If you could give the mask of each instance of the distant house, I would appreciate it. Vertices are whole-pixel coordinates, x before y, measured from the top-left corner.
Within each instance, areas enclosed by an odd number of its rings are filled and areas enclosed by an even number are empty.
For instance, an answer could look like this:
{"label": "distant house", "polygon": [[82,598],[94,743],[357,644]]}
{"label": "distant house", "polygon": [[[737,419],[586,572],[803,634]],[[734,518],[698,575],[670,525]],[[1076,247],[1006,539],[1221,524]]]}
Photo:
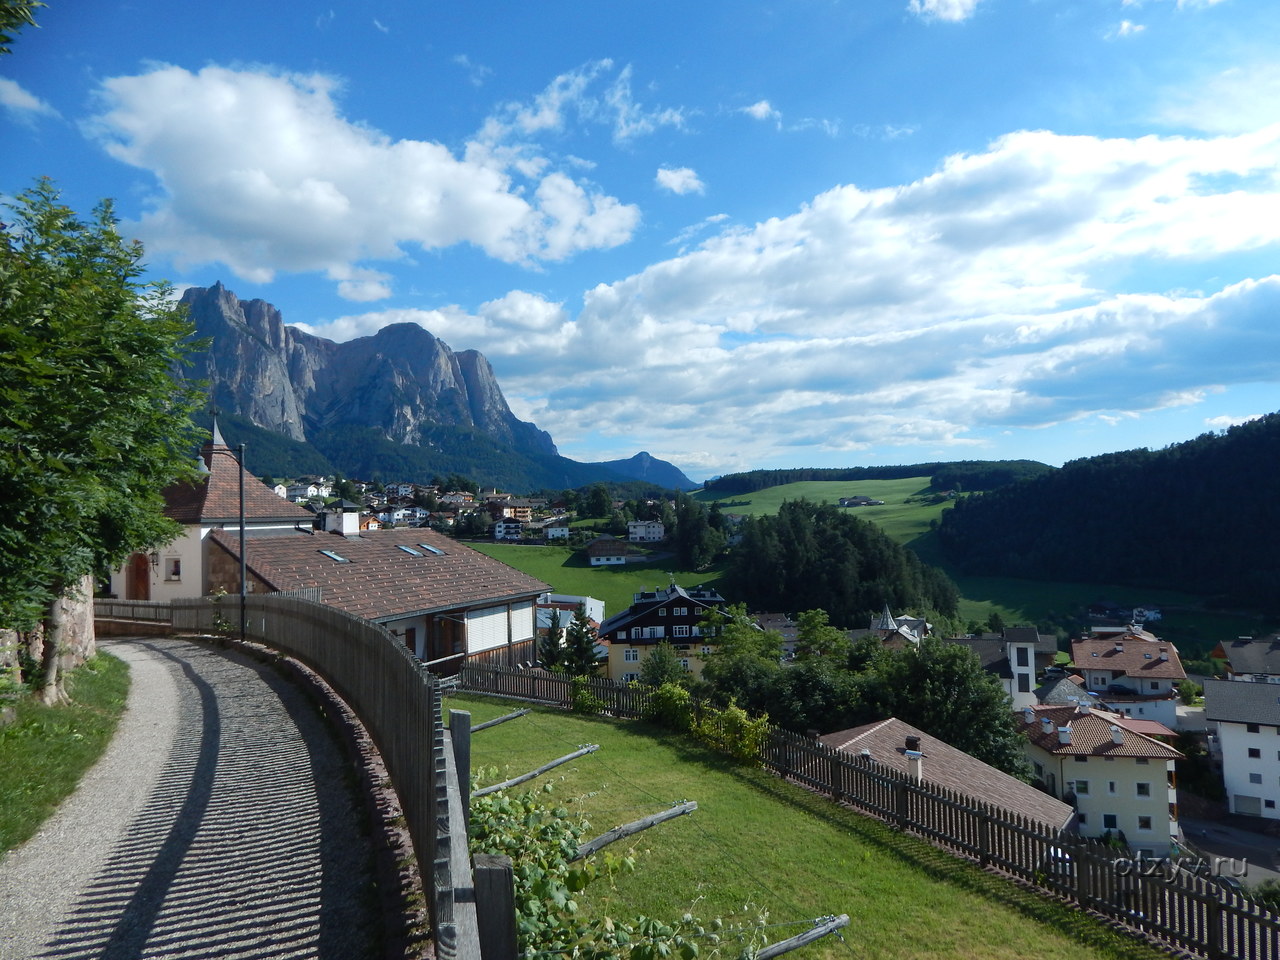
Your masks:
{"label": "distant house", "polygon": [[1179,836],[1175,762],[1183,755],[1151,733],[1173,734],[1166,728],[1143,724],[1121,714],[1093,709],[1086,705],[1042,705],[1019,710],[1026,751],[1035,777],[1048,793],[1076,807],[1078,830],[1087,837],[1123,836],[1134,850],[1147,857],[1164,857],[1175,851]]}
{"label": "distant house", "polygon": [[1257,639],[1241,637],[1233,641],[1219,643],[1210,654],[1211,659],[1226,660],[1228,679],[1238,681],[1250,681],[1280,683],[1280,635],[1273,634]]}
{"label": "distant house", "polygon": [[628,541],[633,542],[656,542],[665,539],[665,529],[663,523],[659,521],[643,521],[637,520],[628,522]]}
{"label": "distant house", "polygon": [[883,505],[885,501],[864,496],[856,496],[852,497],[845,497],[839,498],[839,507],[858,507],[876,505]]}
{"label": "distant house", "polygon": [[570,535],[570,527],[568,521],[561,518],[549,522],[544,526],[543,531],[544,535],[548,540],[559,539],[567,540]]}
{"label": "distant house", "polygon": [[881,614],[871,620],[869,629],[865,631],[853,631],[852,636],[857,637],[869,635],[875,636],[887,646],[897,646],[918,645],[920,641],[930,634],[933,626],[925,620],[904,615],[895,617],[886,603]]}
{"label": "distant house", "polygon": [[1280,820],[1280,688],[1271,682],[1247,683],[1209,679],[1204,683],[1205,719],[1215,725],[1229,807],[1232,813]]}
{"label": "distant house", "polygon": [[949,638],[948,642],[969,647],[979,658],[985,671],[997,677],[1017,708],[1034,704],[1038,701],[1034,692],[1036,675],[1051,663],[1056,651],[1056,639],[1049,635],[1040,635],[1034,626],[1006,628],[1001,635]]}
{"label": "distant house", "polygon": [[782,654],[784,658],[794,657],[796,651],[798,626],[794,620],[786,613],[754,613],[753,617],[762,630],[773,631],[782,636]]}
{"label": "distant house", "polygon": [[895,718],[892,718],[819,737],[819,741],[833,748],[909,775],[922,782],[942,786],[994,807],[1016,814],[1059,831],[1071,827],[1075,812],[1071,806]]}
{"label": "distant house", "polygon": [[1136,632],[1131,630],[1107,640],[1094,639],[1074,641],[1071,646],[1073,662],[1078,673],[1084,677],[1086,690],[1097,695],[1102,706],[1131,716],[1154,720],[1170,727],[1177,726],[1176,701],[1178,684],[1187,677],[1176,648],[1170,643],[1158,640],[1144,631]]}
{"label": "distant house", "polygon": [[725,599],[714,590],[701,587],[687,588],[672,584],[667,588],[635,593],[630,608],[609,618],[600,626],[599,637],[610,644],[608,674],[610,680],[629,681],[638,679],[641,666],[658,643],[666,642],[672,645],[686,670],[700,675],[702,664],[701,657],[710,651],[715,640],[702,634],[701,622],[708,613],[725,605]]}
{"label": "distant house", "polygon": [[596,566],[622,564],[626,563],[629,552],[626,542],[612,536],[604,535],[590,542],[585,549],[586,555],[590,566]]}
{"label": "distant house", "polygon": [[514,519],[504,519],[496,521],[493,525],[493,536],[495,540],[520,540],[523,534],[524,523]]}

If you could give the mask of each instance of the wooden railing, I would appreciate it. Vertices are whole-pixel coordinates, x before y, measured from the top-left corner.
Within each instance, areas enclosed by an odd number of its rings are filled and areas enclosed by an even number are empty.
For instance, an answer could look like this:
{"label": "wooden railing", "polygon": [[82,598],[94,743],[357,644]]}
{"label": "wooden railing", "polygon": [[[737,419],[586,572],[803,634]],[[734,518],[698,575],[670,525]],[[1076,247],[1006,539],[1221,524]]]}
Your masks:
{"label": "wooden railing", "polygon": [[[1063,833],[1012,811],[988,804],[943,786],[920,781],[874,761],[831,748],[814,739],[772,726],[756,760],[769,770],[903,830],[917,834],[953,853],[1001,871],[1145,932],[1177,948],[1215,960],[1274,960],[1280,956],[1280,918],[1260,905],[1174,863],[1130,860],[1101,842]],[[460,672],[460,689],[565,707],[572,702],[573,681],[541,670],[518,671],[468,663]],[[615,718],[644,718],[650,694],[647,688],[592,678],[585,687]]]}

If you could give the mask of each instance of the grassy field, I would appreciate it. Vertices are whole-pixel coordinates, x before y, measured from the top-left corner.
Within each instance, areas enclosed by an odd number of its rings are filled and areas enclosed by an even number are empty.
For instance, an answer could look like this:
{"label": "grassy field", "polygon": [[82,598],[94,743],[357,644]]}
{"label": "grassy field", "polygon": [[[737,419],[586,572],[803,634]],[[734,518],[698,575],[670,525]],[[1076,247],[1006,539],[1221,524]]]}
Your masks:
{"label": "grassy field", "polygon": [[67,689],[74,702],[68,706],[48,707],[27,699],[18,703],[16,721],[0,729],[0,856],[29,838],[65,797],[72,792],[82,776],[107,747],[125,705],[129,684],[128,668],[120,659],[101,653],[67,677]]}
{"label": "grassy field", "polygon": [[694,572],[676,570],[672,562],[659,560],[653,562],[597,567],[590,567],[580,553],[561,546],[538,546],[476,542],[468,545],[525,573],[550,584],[557,593],[591,596],[604,601],[607,615],[612,615],[630,606],[635,592],[668,586],[673,576],[681,586],[714,586],[721,573],[717,570]]}
{"label": "grassy field", "polygon": [[[685,739],[638,723],[588,718],[537,708],[529,715],[476,734],[472,742],[473,771],[487,768],[481,786],[522,773],[592,742],[602,749],[550,773],[559,801],[574,799],[591,824],[590,837],[687,799],[698,801],[699,810],[616,845],[633,844],[638,856],[637,872],[618,878],[613,889],[600,880],[580,898],[589,915],[676,917],[688,911],[702,918],[747,916],[766,909],[773,942],[798,934],[818,916],[846,913],[852,918],[843,943],[831,937],[794,953],[797,958],[904,960],[927,957],[1050,960],[1093,958],[1153,959],[1162,954],[1093,922],[1071,906],[1047,900],[754,768],[740,766]],[[446,709],[469,709],[476,724],[526,705],[458,695],[446,700]]]}

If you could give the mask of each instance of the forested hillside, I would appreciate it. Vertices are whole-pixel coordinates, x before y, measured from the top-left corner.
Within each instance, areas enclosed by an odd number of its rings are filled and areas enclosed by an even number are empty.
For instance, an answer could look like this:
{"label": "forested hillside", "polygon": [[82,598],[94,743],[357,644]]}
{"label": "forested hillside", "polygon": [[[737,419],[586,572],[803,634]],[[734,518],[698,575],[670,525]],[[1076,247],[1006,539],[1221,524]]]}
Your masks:
{"label": "forested hillside", "polygon": [[1280,504],[1274,487],[1280,468],[1280,413],[1245,424],[1156,451],[1140,449],[1072,461],[1052,473],[960,501],[941,520],[938,537],[949,558],[967,574],[1101,582],[1186,590],[1229,604],[1270,612],[1280,611],[1280,557],[1274,538],[1280,527]]}
{"label": "forested hillside", "polygon": [[724,596],[747,602],[753,610],[799,611],[817,608],[825,610],[834,625],[846,628],[867,626],[870,617],[888,605],[895,613],[932,611],[952,617],[957,611],[958,590],[942,571],[924,564],[912,551],[897,544],[872,523],[857,518],[833,506],[797,501],[784,503],[776,517],[765,516],[744,520],[739,543],[731,550],[721,585]]}
{"label": "forested hillside", "polygon": [[751,492],[790,483],[813,481],[848,481],[907,478],[929,476],[934,490],[988,490],[1050,472],[1055,468],[1036,461],[1019,460],[1015,461],[977,461],[937,462],[907,465],[842,468],[808,468],[757,470],[723,476],[707,482],[703,488],[717,496]]}

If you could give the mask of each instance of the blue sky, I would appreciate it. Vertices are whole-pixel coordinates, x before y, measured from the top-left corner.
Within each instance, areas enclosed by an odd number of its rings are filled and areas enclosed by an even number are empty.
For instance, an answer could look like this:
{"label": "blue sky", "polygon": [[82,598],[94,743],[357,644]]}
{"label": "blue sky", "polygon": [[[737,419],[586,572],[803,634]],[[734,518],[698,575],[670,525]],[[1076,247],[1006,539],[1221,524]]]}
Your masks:
{"label": "blue sky", "polygon": [[0,192],[11,194],[48,174],[78,210],[111,196],[128,232],[144,241],[151,274],[182,287],[222,281],[242,298],[272,301],[290,323],[341,341],[410,319],[458,349],[487,355],[515,412],[548,430],[568,457],[607,460],[647,450],[699,478],[751,467],[864,465],[943,459],[1069,459],[1138,446],[1158,447],[1280,409],[1280,5],[1260,0],[910,0],[571,4],[563,2],[463,4],[409,0],[357,4],[52,0],[0,64]]}

